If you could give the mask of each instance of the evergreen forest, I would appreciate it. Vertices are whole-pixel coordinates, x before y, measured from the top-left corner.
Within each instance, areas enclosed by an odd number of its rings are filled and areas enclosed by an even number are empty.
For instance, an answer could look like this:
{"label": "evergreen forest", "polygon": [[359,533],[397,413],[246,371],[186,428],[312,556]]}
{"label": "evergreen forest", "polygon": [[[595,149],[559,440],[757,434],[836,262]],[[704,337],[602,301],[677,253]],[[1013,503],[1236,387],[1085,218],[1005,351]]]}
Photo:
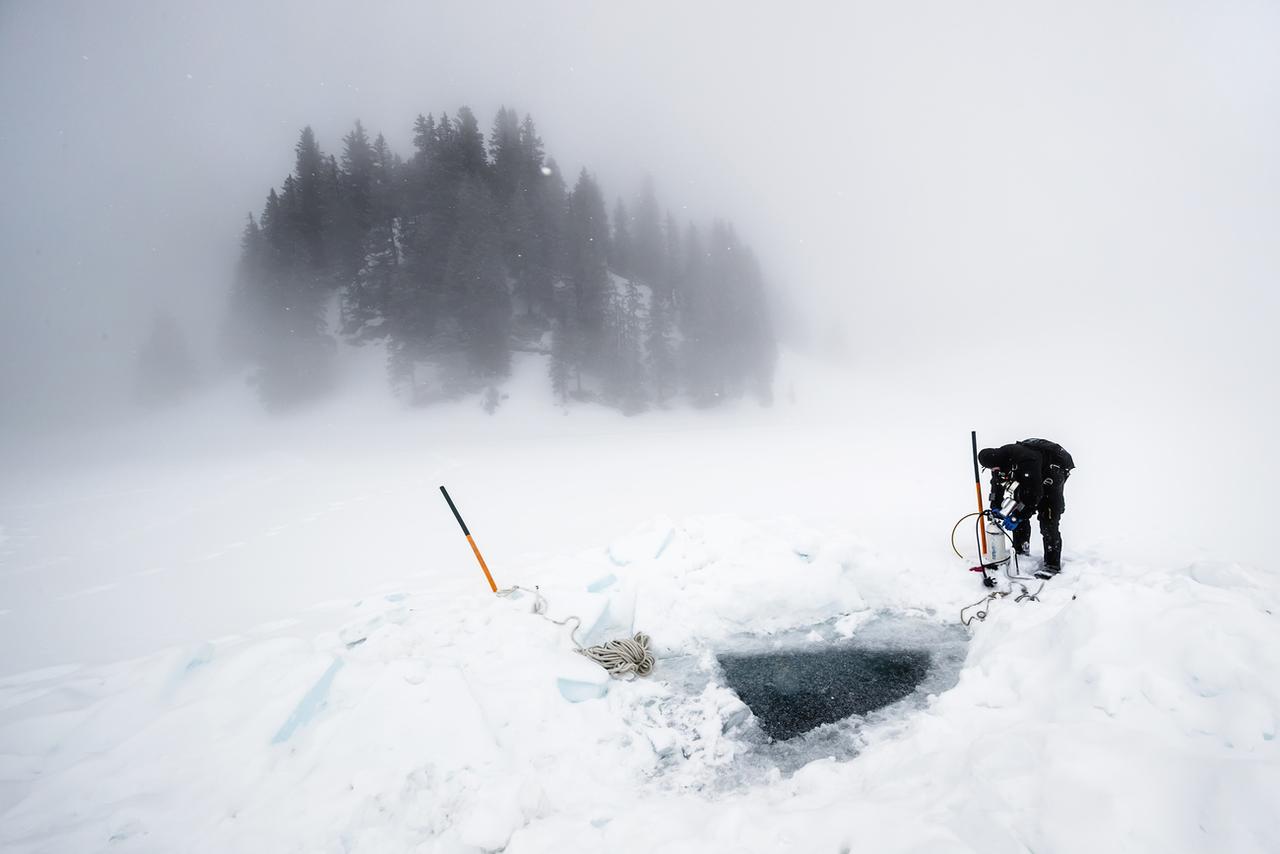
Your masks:
{"label": "evergreen forest", "polygon": [[756,258],[727,221],[681,222],[662,206],[649,179],[633,197],[607,205],[604,191],[585,167],[569,183],[545,151],[532,119],[502,107],[486,137],[472,111],[464,106],[455,113],[416,117],[411,155],[405,160],[356,121],[337,154],[324,152],[310,127],[300,131],[292,173],[268,193],[261,214],[248,216],[221,340],[225,358],[248,369],[263,404],[272,410],[298,406],[323,395],[334,386],[338,335],[351,344],[381,343],[386,349],[388,381],[408,402],[426,404],[488,389],[490,407],[518,352],[543,354],[551,391],[561,402],[594,401],[632,413],[681,401],[704,407],[747,395],[769,404],[777,349],[766,290]]}

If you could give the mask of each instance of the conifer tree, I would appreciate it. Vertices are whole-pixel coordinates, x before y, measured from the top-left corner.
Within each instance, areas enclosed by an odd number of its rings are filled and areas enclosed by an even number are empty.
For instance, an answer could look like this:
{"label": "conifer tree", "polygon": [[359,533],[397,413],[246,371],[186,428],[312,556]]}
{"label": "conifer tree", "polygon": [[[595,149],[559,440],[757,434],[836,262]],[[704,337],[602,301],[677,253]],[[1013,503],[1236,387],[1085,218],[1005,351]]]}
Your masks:
{"label": "conifer tree", "polygon": [[539,250],[535,235],[534,211],[530,208],[530,199],[526,193],[518,191],[510,196],[505,206],[500,206],[499,220],[501,227],[504,264],[513,280],[515,294],[519,297],[524,317],[535,316],[536,292],[539,286],[535,281],[535,267]]}
{"label": "conifer tree", "polygon": [[664,230],[664,249],[662,257],[662,272],[655,287],[655,294],[661,293],[674,308],[679,305],[679,286],[682,276],[682,253],[678,223],[673,215],[667,211]]}
{"label": "conifer tree", "polygon": [[594,178],[583,168],[570,198],[568,221],[566,228],[566,253],[565,276],[572,289],[573,301],[572,309],[580,329],[587,359],[594,360],[603,350],[607,302],[610,285],[607,264],[609,229],[602,196]]}
{"label": "conifer tree", "polygon": [[354,128],[344,139],[344,148],[338,180],[338,191],[333,213],[333,232],[332,241],[335,251],[335,271],[339,284],[349,284],[364,265],[365,240],[373,223],[374,152],[361,123],[357,121]]}
{"label": "conifer tree", "polygon": [[406,365],[431,350],[438,350],[439,342],[430,340],[440,334],[445,317],[457,320],[457,312],[446,307],[445,280],[458,222],[458,197],[462,179],[460,153],[456,143],[457,137],[447,114],[443,114],[439,121],[421,120],[416,124],[414,170],[422,170],[413,190],[419,195],[405,206],[410,211],[403,224],[402,263],[394,282],[389,299],[392,306],[389,333],[396,342],[396,366],[392,373],[402,378],[409,369]]}
{"label": "conifer tree", "polygon": [[336,180],[336,161],[324,157],[309,126],[303,130],[295,149],[295,172],[286,178],[278,198],[272,191],[261,221],[267,252],[266,271],[261,283],[263,295],[263,342],[258,352],[255,381],[264,404],[274,409],[297,405],[317,397],[330,387],[333,377],[333,342],[324,332],[323,307],[332,289],[332,277],[326,264],[329,209]]}
{"label": "conifer tree", "polygon": [[518,136],[518,143],[521,154],[520,161],[526,171],[522,174],[527,186],[532,186],[538,177],[544,175],[542,170],[545,154],[542,141],[537,134],[535,125],[530,115],[526,115],[520,126]]}
{"label": "conifer tree", "polygon": [[363,264],[343,293],[342,304],[342,332],[358,342],[384,337],[391,329],[385,324],[399,270],[398,254],[393,226],[385,222],[378,222],[370,228],[362,243]]}
{"label": "conifer tree", "polygon": [[625,413],[633,414],[642,410],[647,405],[647,395],[645,390],[642,330],[640,314],[642,300],[639,289],[634,281],[628,281],[621,291],[611,290],[609,295],[607,357],[602,370],[605,380],[605,389],[608,399]]}
{"label": "conifer tree", "polygon": [[500,204],[506,204],[520,187],[527,173],[524,162],[525,153],[521,145],[519,120],[514,110],[508,110],[505,106],[500,108],[495,118],[490,140],[489,150],[493,159],[492,169],[494,193],[495,197]]}
{"label": "conifer tree", "polygon": [[414,150],[413,162],[416,167],[425,171],[428,164],[430,154],[436,138],[436,126],[434,117],[430,115],[426,117],[419,114],[415,120],[413,140]]}
{"label": "conifer tree", "polygon": [[[530,161],[537,168],[530,173],[529,201],[531,228],[529,236],[531,255],[527,263],[527,294],[531,309],[548,317],[555,315],[553,284],[556,280],[564,278],[566,214],[568,206],[566,186],[555,161],[550,159],[545,163]],[[527,118],[522,133],[527,151],[536,152],[540,158],[541,144],[532,133],[532,124]]]}
{"label": "conifer tree", "polygon": [[651,176],[646,176],[639,195],[633,208],[633,224],[632,239],[634,247],[634,275],[643,283],[652,286],[659,282],[662,271],[662,258],[665,247],[661,230],[660,213]]}
{"label": "conifer tree", "polygon": [[462,176],[471,177],[480,177],[486,174],[487,166],[484,138],[474,113],[466,106],[459,108],[456,124],[456,131],[451,137],[451,142],[456,151],[456,162]]}
{"label": "conifer tree", "polygon": [[372,147],[370,198],[371,221],[389,226],[396,217],[403,203],[397,174],[401,167],[396,156],[390,149],[383,135],[379,133]]}
{"label": "conifer tree", "polygon": [[309,272],[319,272],[325,269],[325,220],[326,216],[324,190],[326,164],[312,130],[308,125],[301,133],[296,149],[296,159],[292,192],[291,214],[298,239],[305,254],[303,260]]}
{"label": "conifer tree", "polygon": [[464,339],[470,368],[479,377],[506,376],[510,363],[509,335],[511,315],[510,298],[501,257],[499,238],[493,223],[493,204],[486,185],[475,179],[466,181],[460,189],[459,224],[451,250],[445,277],[445,312],[458,321]]}
{"label": "conifer tree", "polygon": [[538,271],[539,251],[535,214],[536,201],[533,191],[541,177],[541,144],[533,133],[531,121],[527,117],[524,127],[520,124],[516,111],[502,107],[496,116],[489,149],[493,159],[491,172],[497,216],[501,227],[504,263],[514,282],[514,289],[526,319],[534,317],[540,294],[545,288]]}
{"label": "conifer tree", "polygon": [[414,124],[413,143],[414,149],[413,154],[405,169],[405,195],[403,207],[404,214],[409,217],[414,217],[422,212],[427,203],[429,192],[429,168],[437,154],[438,129],[433,115],[423,116],[419,113]]}
{"label": "conifer tree", "polygon": [[629,219],[625,206],[620,198],[616,202],[612,221],[613,231],[609,254],[609,266],[617,274],[624,277],[630,277],[633,273],[632,263],[634,252]]}

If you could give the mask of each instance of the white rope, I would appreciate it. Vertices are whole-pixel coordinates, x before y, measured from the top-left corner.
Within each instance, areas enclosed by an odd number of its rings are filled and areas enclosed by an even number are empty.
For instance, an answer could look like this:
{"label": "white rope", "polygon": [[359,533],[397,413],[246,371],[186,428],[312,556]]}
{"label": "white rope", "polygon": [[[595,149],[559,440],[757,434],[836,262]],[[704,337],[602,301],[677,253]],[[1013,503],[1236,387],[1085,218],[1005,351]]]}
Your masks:
{"label": "white rope", "polygon": [[571,622],[575,623],[569,634],[577,652],[601,665],[614,678],[646,676],[654,669],[655,658],[648,650],[650,637],[639,631],[631,638],[624,638],[608,641],[603,644],[584,648],[575,635],[581,624],[581,619],[574,614],[558,621],[547,615],[547,601],[536,587],[532,589],[516,586],[497,591],[500,596],[509,597],[517,591],[529,592],[536,597],[532,612],[557,625],[566,625]]}
{"label": "white rope", "polygon": [[625,638],[608,641],[601,645],[578,649],[579,653],[599,663],[613,677],[620,678],[628,674],[639,676],[647,676],[653,669],[655,662],[654,656],[648,651],[649,636],[638,631],[631,639]]}

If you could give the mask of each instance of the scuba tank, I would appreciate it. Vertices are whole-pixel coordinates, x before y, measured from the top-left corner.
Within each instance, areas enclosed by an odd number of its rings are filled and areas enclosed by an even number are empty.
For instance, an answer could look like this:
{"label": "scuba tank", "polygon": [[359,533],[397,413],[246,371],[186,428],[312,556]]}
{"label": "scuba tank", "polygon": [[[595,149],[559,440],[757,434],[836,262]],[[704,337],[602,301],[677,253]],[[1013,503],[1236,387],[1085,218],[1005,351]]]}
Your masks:
{"label": "scuba tank", "polygon": [[1006,566],[1012,557],[1008,532],[1014,530],[1020,522],[1018,515],[1024,506],[1014,498],[1018,485],[1015,480],[1004,485],[1004,497],[999,509],[993,508],[983,514],[982,523],[985,527],[985,546],[981,554],[981,566],[984,576],[984,584],[989,587],[994,586],[996,573],[1002,568]]}

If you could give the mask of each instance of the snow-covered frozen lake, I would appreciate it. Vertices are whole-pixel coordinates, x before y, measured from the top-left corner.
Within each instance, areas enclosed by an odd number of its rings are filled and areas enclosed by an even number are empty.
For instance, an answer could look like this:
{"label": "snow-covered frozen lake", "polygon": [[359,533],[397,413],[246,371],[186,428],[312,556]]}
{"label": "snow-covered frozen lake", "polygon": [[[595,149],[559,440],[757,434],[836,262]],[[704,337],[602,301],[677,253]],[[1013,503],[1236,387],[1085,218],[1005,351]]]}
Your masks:
{"label": "snow-covered frozen lake", "polygon": [[[0,845],[7,851],[985,851],[1269,851],[1280,847],[1280,821],[1271,803],[1280,787],[1280,588],[1251,515],[1221,522],[1235,536],[1208,541],[1178,508],[1201,489],[1156,459],[1134,461],[1125,449],[1148,425],[1117,420],[1097,431],[1080,412],[1053,422],[1081,465],[1068,490],[1066,569],[1033,603],[996,602],[972,631],[949,690],[926,691],[894,713],[833,736],[831,758],[786,749],[768,755],[739,698],[702,666],[711,653],[781,640],[820,647],[896,613],[949,632],[983,590],[946,543],[952,524],[973,502],[964,389],[926,388],[908,394],[890,378],[815,389],[796,378],[772,410],[652,413],[637,419],[582,408],[567,416],[539,400],[540,364],[524,364],[496,417],[470,403],[448,412],[404,413],[378,398],[272,422],[208,400],[149,424],[100,430],[92,444],[52,436],[6,445],[0,503]],[[493,597],[436,488],[448,485],[500,585],[540,586],[554,618],[577,614],[589,623],[608,603],[650,636],[660,665],[650,678],[607,683],[569,647],[567,630],[530,613],[531,598]],[[1001,417],[979,439],[1008,442],[1048,422],[1035,410]],[[568,702],[563,681],[601,685],[602,698]],[[1146,501],[1116,506],[1131,480],[1144,482]]]}

